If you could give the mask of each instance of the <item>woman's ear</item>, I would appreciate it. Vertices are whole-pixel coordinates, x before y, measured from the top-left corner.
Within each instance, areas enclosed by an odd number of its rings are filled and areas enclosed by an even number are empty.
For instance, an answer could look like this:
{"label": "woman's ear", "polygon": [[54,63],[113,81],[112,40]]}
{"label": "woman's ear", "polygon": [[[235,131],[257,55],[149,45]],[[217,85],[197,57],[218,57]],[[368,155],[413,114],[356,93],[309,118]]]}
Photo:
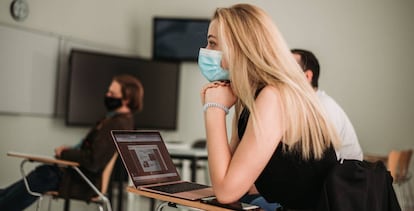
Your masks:
{"label": "woman's ear", "polygon": [[122,103],[124,107],[125,105],[127,108],[130,101],[129,99],[122,99]]}
{"label": "woman's ear", "polygon": [[304,72],[307,79],[310,84],[312,81],[313,76],[313,72],[312,71],[308,69],[309,70],[307,70]]}

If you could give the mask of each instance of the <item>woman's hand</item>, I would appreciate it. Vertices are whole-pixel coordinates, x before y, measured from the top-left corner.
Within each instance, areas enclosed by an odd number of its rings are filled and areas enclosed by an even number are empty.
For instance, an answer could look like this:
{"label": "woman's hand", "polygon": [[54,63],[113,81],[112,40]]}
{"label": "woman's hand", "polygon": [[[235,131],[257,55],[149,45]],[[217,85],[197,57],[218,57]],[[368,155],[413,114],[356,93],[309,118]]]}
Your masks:
{"label": "woman's hand", "polygon": [[206,102],[211,102],[220,104],[226,106],[227,108],[231,108],[235,103],[236,101],[236,97],[232,91],[230,82],[218,81],[214,82],[212,82],[205,85],[202,89],[200,94],[201,96],[201,102],[203,106]]}
{"label": "woman's hand", "polygon": [[61,156],[62,151],[66,150],[67,149],[71,147],[63,145],[61,146],[60,146],[56,148],[55,149],[55,156],[56,158],[60,158]]}

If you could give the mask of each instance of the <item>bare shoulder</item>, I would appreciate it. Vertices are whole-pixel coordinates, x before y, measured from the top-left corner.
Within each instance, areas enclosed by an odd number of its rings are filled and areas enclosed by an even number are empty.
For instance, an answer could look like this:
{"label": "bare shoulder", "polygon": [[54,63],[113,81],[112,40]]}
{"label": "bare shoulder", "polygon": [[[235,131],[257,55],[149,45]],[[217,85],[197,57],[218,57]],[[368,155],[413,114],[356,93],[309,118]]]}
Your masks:
{"label": "bare shoulder", "polygon": [[272,102],[273,101],[278,101],[278,100],[280,97],[280,93],[277,87],[271,86],[265,86],[260,92],[257,97],[256,99],[258,102],[263,101],[268,101]]}
{"label": "bare shoulder", "polygon": [[279,117],[283,106],[282,107],[282,102],[280,98],[280,92],[277,87],[271,86],[266,86],[260,92],[255,100],[256,111],[260,114],[264,115],[266,119],[267,118],[271,118],[275,119],[278,115]]}

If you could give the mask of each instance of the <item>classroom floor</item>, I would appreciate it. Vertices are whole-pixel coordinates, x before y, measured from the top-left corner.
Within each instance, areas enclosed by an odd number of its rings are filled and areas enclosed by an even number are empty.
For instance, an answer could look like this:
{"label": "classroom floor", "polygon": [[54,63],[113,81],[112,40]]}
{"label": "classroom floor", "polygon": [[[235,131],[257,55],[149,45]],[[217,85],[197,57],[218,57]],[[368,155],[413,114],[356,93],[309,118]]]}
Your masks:
{"label": "classroom floor", "polygon": [[[122,206],[122,211],[152,211],[150,199],[143,197],[135,196],[125,197]],[[64,207],[64,200],[60,199],[52,199],[45,197],[42,201],[40,205],[40,210],[49,210],[53,211],[57,210],[60,211],[64,210],[63,205]],[[71,200],[70,205],[70,210],[83,211],[92,211],[99,210],[97,205],[92,203],[88,204],[84,202],[75,200]],[[112,202],[112,211],[118,211],[118,203],[115,199]],[[36,211],[37,202],[25,210],[26,211]],[[166,207],[162,211],[176,211],[179,209],[174,208]],[[50,209],[48,208],[49,204],[50,200]],[[156,202],[157,206],[160,202]]]}

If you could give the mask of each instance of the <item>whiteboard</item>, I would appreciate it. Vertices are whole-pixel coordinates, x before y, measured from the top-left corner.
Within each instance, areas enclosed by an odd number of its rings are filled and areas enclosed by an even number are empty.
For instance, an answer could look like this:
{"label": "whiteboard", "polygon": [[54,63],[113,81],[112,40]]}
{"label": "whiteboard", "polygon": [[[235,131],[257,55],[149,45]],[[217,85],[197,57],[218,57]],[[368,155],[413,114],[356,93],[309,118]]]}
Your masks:
{"label": "whiteboard", "polygon": [[57,36],[37,33],[31,31],[4,26],[0,26],[0,112],[39,114],[49,115],[54,113],[55,105],[56,86],[58,66],[58,58],[59,40]]}
{"label": "whiteboard", "polygon": [[115,47],[50,33],[46,32],[15,27],[4,25],[0,25],[0,113],[34,114],[62,116],[66,113],[67,96],[67,81],[69,76],[68,63],[71,50],[75,48],[79,49],[92,50],[123,55],[133,55],[131,50],[120,49]]}

